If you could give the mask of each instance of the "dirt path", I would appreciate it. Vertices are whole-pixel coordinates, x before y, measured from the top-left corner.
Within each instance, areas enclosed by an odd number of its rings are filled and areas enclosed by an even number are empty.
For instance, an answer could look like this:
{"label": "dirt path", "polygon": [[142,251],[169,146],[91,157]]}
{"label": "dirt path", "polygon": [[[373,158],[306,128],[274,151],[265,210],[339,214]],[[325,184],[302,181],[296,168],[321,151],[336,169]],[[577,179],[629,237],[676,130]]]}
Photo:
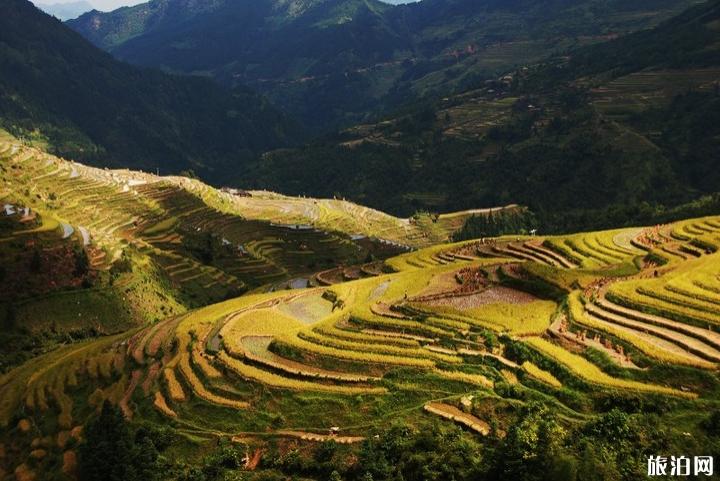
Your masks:
{"label": "dirt path", "polygon": [[341,444],[351,444],[361,442],[365,440],[365,437],[355,436],[341,436],[329,434],[320,434],[303,431],[284,430],[282,431],[277,431],[276,434],[284,436],[294,437],[308,441],[319,442],[332,441]]}

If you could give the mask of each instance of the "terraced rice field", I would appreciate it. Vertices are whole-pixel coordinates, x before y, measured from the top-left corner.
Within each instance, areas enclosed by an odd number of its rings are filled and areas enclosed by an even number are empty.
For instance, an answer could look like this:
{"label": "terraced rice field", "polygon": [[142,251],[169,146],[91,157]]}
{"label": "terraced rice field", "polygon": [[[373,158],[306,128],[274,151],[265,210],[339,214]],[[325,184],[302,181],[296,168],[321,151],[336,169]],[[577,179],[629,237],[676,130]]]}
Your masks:
{"label": "terraced rice field", "polygon": [[32,209],[52,208],[53,215],[46,218],[41,228],[48,230],[60,229],[64,237],[79,236],[92,254],[92,266],[98,270],[108,270],[130,249],[136,249],[155,263],[175,286],[196,304],[207,303],[261,284],[269,284],[343,264],[358,263],[370,253],[385,257],[401,250],[445,240],[452,231],[433,232],[431,236],[416,225],[346,201],[291,198],[267,192],[257,192],[248,197],[214,189],[197,181],[178,177],[161,177],[125,170],[101,170],[58,158],[21,144],[5,135],[2,144],[3,160],[10,168],[15,201]]}
{"label": "terraced rice field", "polygon": [[[126,333],[72,343],[0,376],[0,425],[9,426],[21,412],[47,436],[77,428],[106,400],[119,405],[127,417],[152,422],[166,418],[187,437],[240,439],[275,437],[310,442],[336,441],[359,442],[371,430],[396,418],[413,418],[418,424],[454,422],[474,433],[488,435],[492,420],[480,406],[497,402],[510,412],[532,402],[553,404],[569,419],[591,418],[604,400],[681,403],[694,398],[711,405],[713,393],[704,383],[720,363],[720,254],[712,247],[720,234],[720,218],[693,219],[657,228],[632,228],[554,237],[507,237],[408,249],[435,242],[442,234],[341,201],[288,198],[269,193],[254,193],[249,197],[212,189],[196,181],[90,168],[51,157],[25,147],[12,150],[0,144],[0,156],[10,165],[17,185],[28,186],[36,178],[35,198],[54,208],[48,212],[34,207],[41,220],[21,234],[8,234],[0,242],[44,241],[102,250],[105,277],[126,266],[112,287],[135,301],[134,292],[162,285],[166,315],[153,317]],[[364,265],[366,251],[354,234],[390,241],[401,255]],[[287,289],[288,279],[306,279],[307,288]],[[655,254],[665,249],[679,253],[663,264]],[[72,306],[76,291],[53,295]],[[458,220],[448,215],[441,230],[450,231]],[[74,227],[73,234],[64,240],[62,224]],[[212,291],[223,301],[209,297],[187,300]],[[63,316],[47,317],[58,325]],[[147,277],[131,280],[141,270]],[[30,200],[12,199],[16,206]],[[326,265],[324,255],[337,261]]]}
{"label": "terraced rice field", "polygon": [[581,357],[571,353],[539,337],[527,338],[527,343],[536,350],[554,360],[577,376],[590,383],[599,385],[610,388],[625,389],[658,393],[681,397],[693,397],[693,395],[680,390],[659,386],[614,378],[606,374],[593,364]]}
{"label": "terraced rice field", "polygon": [[720,70],[713,68],[705,69],[667,70],[644,71],[617,78],[611,82],[592,91],[593,102],[596,108],[606,116],[614,120],[623,120],[634,113],[668,102],[676,95],[692,89],[707,90],[712,89],[720,74]]}
{"label": "terraced rice field", "polygon": [[631,245],[627,245],[625,239],[629,233],[631,236],[634,230],[624,230],[622,231],[608,231],[597,233],[590,233],[547,239],[542,245],[572,262],[586,268],[594,268],[618,265],[636,256],[644,254],[644,252]]}

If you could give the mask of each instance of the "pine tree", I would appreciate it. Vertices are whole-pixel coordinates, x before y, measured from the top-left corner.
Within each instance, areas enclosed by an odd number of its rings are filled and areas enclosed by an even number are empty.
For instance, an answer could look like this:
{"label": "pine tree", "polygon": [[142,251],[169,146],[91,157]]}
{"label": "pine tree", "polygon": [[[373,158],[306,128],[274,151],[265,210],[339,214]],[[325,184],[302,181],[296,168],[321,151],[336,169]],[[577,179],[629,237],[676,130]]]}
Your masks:
{"label": "pine tree", "polygon": [[124,418],[120,410],[106,401],[98,418],[88,424],[85,436],[85,442],[79,447],[79,479],[86,481],[152,481],[157,478],[157,472],[156,465],[158,454],[149,437],[142,437],[135,444],[135,436]]}

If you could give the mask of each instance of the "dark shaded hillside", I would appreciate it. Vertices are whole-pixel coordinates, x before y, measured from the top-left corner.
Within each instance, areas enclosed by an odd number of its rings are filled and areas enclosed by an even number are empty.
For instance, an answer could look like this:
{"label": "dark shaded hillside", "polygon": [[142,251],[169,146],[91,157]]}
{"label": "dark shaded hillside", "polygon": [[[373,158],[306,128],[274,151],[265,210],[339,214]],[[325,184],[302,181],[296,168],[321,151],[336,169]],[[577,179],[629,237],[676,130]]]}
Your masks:
{"label": "dark shaded hillside", "polygon": [[501,2],[496,0],[429,0],[395,7],[373,0],[238,0],[234,1],[218,0],[204,4],[186,0],[153,0],[148,3],[107,13],[91,12],[67,24],[116,56],[135,64],[160,67],[176,72],[210,75],[226,85],[246,84],[268,95],[273,102],[320,132],[363,121],[380,112],[388,112],[416,98],[463,90],[483,80],[529,62],[535,62],[571,46],[592,43],[657,24],[691,4],[693,0],[660,0],[649,3],[640,1],[558,0]]}
{"label": "dark shaded hillside", "polygon": [[515,202],[528,206],[540,216],[542,229],[561,230],[602,227],[635,222],[647,223],[666,218],[668,209],[720,190],[717,161],[720,157],[720,64],[717,47],[720,43],[717,21],[720,2],[715,1],[693,8],[655,28],[608,43],[581,48],[543,64],[517,70],[507,78],[487,82],[480,88],[444,99],[419,103],[380,123],[356,126],[303,149],[271,152],[241,177],[240,182],[309,195],[346,195],[365,204],[405,215],[417,210],[445,211]]}
{"label": "dark shaded hillside", "polygon": [[294,127],[264,100],[248,90],[240,89],[230,92],[205,79],[176,77],[149,70],[141,70],[117,61],[93,46],[55,19],[42,13],[26,0],[0,0],[0,72],[0,124],[13,132],[46,140],[56,152],[75,159],[102,165],[123,166],[171,172],[192,169],[210,179],[218,179],[227,172],[236,169],[256,152],[284,145],[293,136]]}
{"label": "dark shaded hillside", "polygon": [[720,2],[711,1],[690,9],[653,29],[639,32],[607,43],[585,48],[573,54],[571,64],[571,71],[577,74],[594,74],[610,70],[615,74],[633,72],[646,68],[658,68],[685,69],[720,65]]}

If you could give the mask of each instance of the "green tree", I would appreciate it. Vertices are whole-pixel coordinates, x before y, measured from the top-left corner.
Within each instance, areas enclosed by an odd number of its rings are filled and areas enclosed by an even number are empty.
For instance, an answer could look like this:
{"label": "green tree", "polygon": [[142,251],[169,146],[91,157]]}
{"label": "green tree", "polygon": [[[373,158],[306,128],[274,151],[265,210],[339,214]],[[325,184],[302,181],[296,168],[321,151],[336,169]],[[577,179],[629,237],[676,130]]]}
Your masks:
{"label": "green tree", "polygon": [[120,410],[106,401],[103,406],[100,415],[86,426],[85,442],[79,447],[79,478],[85,481],[152,481],[158,479],[157,461],[158,453],[149,437],[144,436],[136,442],[134,434],[124,418]]}

